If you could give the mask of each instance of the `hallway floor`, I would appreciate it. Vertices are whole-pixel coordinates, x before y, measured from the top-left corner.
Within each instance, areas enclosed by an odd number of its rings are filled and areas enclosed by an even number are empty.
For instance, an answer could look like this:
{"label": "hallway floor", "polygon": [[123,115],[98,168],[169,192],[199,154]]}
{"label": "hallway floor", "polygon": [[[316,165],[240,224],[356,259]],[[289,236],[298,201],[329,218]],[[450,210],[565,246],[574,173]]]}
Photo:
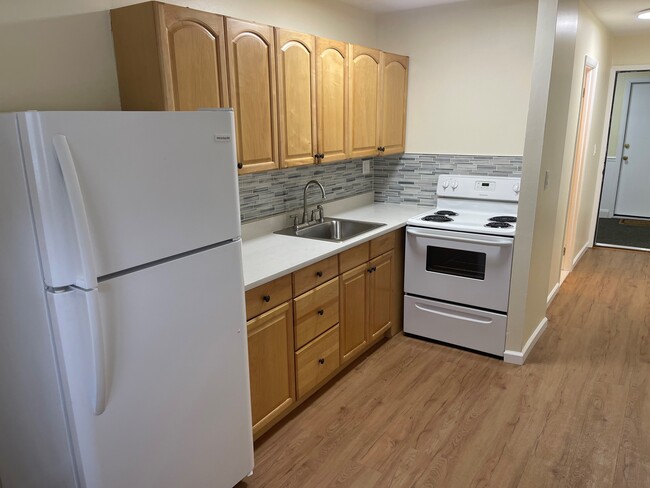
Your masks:
{"label": "hallway floor", "polygon": [[237,488],[380,487],[442,487],[446,488],[487,487],[650,487],[650,254],[599,248],[589,250],[562,287],[548,311],[549,325],[523,368],[507,364],[503,361],[399,335],[381,346],[257,443],[255,473]]}

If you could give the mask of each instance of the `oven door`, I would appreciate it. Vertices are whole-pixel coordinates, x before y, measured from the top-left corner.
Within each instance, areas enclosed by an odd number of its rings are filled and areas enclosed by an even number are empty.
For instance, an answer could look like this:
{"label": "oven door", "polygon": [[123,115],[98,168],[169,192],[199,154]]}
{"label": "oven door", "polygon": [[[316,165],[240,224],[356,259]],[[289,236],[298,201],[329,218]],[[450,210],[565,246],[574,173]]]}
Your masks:
{"label": "oven door", "polygon": [[446,231],[415,227],[406,227],[405,293],[503,312],[507,311],[514,239],[509,237],[501,237],[452,231]]}

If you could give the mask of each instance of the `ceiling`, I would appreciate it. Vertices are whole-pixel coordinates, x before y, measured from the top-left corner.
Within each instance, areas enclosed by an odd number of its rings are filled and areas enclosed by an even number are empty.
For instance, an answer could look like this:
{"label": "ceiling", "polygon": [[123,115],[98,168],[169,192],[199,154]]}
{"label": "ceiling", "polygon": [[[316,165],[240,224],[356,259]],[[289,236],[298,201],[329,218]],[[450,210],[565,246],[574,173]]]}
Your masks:
{"label": "ceiling", "polygon": [[[611,32],[616,35],[623,35],[644,32],[650,32],[650,20],[638,20],[636,15],[639,11],[650,8],[650,0],[584,0],[587,5]],[[339,0],[345,3],[369,11],[380,13],[385,13],[431,6],[463,2],[468,3],[479,1],[484,2],[493,0]]]}

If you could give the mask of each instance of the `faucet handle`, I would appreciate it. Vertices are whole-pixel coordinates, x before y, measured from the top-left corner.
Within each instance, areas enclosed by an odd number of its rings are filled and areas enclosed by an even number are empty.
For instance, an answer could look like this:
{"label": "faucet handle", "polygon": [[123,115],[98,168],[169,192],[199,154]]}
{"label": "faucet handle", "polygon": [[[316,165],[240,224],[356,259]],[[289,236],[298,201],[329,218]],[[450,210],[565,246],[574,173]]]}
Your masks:
{"label": "faucet handle", "polygon": [[293,219],[293,227],[296,228],[297,228],[298,224],[298,215],[296,214],[294,215],[289,215],[289,218],[292,219]]}
{"label": "faucet handle", "polygon": [[[316,207],[315,211],[318,211],[319,215],[319,221],[321,224],[324,220],[324,209],[322,205],[320,204],[319,203]],[[314,220],[313,213],[312,211],[312,220]]]}

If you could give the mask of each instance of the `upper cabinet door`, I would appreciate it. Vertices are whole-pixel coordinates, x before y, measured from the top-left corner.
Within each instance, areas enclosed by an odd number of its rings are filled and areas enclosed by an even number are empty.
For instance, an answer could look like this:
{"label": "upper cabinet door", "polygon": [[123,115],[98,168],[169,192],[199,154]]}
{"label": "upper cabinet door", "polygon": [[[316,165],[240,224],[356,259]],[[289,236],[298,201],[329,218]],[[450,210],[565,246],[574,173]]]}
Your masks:
{"label": "upper cabinet door", "polygon": [[315,40],[313,36],[276,28],[277,59],[278,75],[278,90],[280,161],[281,166],[288,167],[313,163],[317,151],[316,136],[315,55]]}
{"label": "upper cabinet door", "polygon": [[350,83],[350,157],[354,158],[377,155],[379,139],[378,116],[380,97],[379,85],[380,79],[380,51],[355,45],[349,45],[350,67],[349,79]]}
{"label": "upper cabinet door", "polygon": [[407,95],[408,68],[409,57],[381,52],[381,75],[382,85],[380,119],[380,154],[385,155],[403,153],[405,148],[406,107]]}
{"label": "upper cabinet door", "polygon": [[203,108],[220,108],[228,106],[228,97],[224,26],[223,16],[171,5],[157,4],[161,26],[161,38],[163,85],[168,110],[192,111]]}
{"label": "upper cabinet door", "polygon": [[324,156],[323,162],[330,162],[349,158],[348,149],[349,126],[348,103],[348,47],[347,43],[320,38],[316,38],[316,66],[318,133],[318,152]]}
{"label": "upper cabinet door", "polygon": [[277,153],[277,116],[275,70],[275,45],[272,27],[228,18],[226,24],[226,33],[228,45],[229,73],[229,85],[232,105],[234,109],[237,132],[237,149],[240,174],[279,168]]}

